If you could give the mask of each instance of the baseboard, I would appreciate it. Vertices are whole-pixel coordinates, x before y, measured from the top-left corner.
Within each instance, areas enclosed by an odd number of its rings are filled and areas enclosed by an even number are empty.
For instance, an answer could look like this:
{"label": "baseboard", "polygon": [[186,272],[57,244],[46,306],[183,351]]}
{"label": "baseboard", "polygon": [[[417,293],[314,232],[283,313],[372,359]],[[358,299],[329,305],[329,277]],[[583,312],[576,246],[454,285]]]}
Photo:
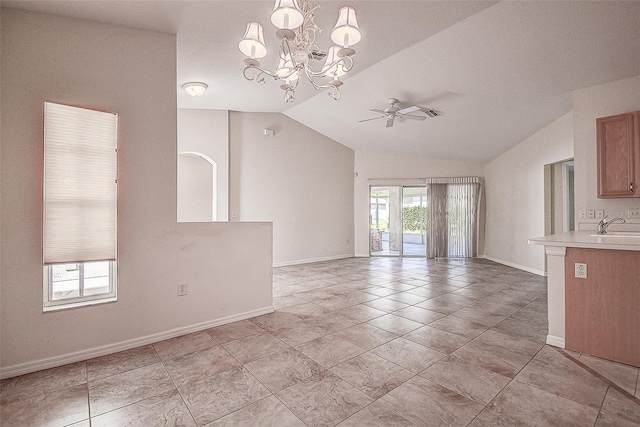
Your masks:
{"label": "baseboard", "polygon": [[3,379],[56,367],[130,349],[157,342],[179,336],[246,319],[269,313],[274,312],[274,306],[269,306],[263,308],[192,325],[178,328],[167,331],[125,341],[53,357],[15,365],[0,368],[0,379]]}
{"label": "baseboard", "polygon": [[524,271],[541,276],[546,276],[546,273],[544,271],[535,269],[514,263],[485,255],[482,255],[478,257],[488,260]]}
{"label": "baseboard", "polygon": [[353,258],[355,254],[343,254],[345,255],[340,255],[325,257],[309,259],[302,260],[290,261],[278,263],[274,263],[272,267],[280,267],[296,265],[312,263],[326,261],[336,260],[349,258]]}
{"label": "baseboard", "polygon": [[547,335],[546,344],[564,349],[565,347],[565,338],[557,337],[558,336]]}

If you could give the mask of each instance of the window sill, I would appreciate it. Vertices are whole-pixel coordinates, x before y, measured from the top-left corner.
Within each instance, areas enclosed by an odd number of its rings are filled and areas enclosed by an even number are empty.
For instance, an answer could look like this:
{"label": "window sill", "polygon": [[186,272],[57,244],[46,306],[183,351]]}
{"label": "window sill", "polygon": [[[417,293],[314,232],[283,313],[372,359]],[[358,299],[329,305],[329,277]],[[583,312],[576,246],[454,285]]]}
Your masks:
{"label": "window sill", "polygon": [[52,312],[63,310],[79,308],[107,303],[117,302],[117,296],[109,296],[107,297],[98,299],[94,299],[85,301],[80,301],[65,303],[58,303],[54,305],[47,305],[43,306],[43,313]]}

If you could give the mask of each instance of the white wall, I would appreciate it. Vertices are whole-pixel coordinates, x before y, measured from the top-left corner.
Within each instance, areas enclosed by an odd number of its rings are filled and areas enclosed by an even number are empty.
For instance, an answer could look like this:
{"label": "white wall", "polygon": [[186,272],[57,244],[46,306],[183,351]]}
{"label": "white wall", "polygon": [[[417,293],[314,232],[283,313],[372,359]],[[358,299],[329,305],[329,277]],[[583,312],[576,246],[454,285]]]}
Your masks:
{"label": "white wall", "polygon": [[[230,112],[230,202],[231,220],[250,221],[273,221],[274,264],[279,265],[353,256],[353,194],[354,154],[352,150],[281,114],[273,113],[248,113]],[[274,137],[264,136],[264,128],[274,129]]]}
{"label": "white wall", "polygon": [[198,155],[186,154],[178,154],[177,173],[177,222],[209,222],[215,219],[214,190],[214,175],[218,175],[214,171],[215,166],[208,161]]}
{"label": "white wall", "polygon": [[[575,149],[575,198],[576,222],[598,222],[593,220],[587,221],[578,218],[580,209],[603,209],[607,211],[622,212],[626,218],[626,209],[640,209],[640,198],[622,199],[597,199],[597,165],[596,132],[595,122],[597,118],[635,111],[640,111],[640,76],[630,78],[578,90],[573,92],[573,126]],[[627,223],[640,223],[640,221],[627,219]]]}
{"label": "white wall", "polygon": [[[1,25],[1,128],[1,252],[0,375],[9,376],[136,346],[188,331],[271,310],[271,225],[231,223],[176,224],[176,36],[70,19],[3,9]],[[44,100],[97,108],[119,113],[118,302],[96,306],[42,313],[42,117]],[[177,282],[188,281],[189,295],[177,298]]]}
{"label": "white wall", "polygon": [[[178,153],[199,153],[212,160],[216,163],[216,215],[216,221],[228,221],[229,157],[229,135],[228,110],[210,110],[178,109],[177,122],[177,135]],[[182,192],[187,188],[182,188],[180,184],[183,179],[189,179],[189,176],[181,175],[186,171],[178,167],[178,183],[179,187],[178,200],[178,210],[182,214],[178,216],[178,221],[192,221],[194,217],[184,216],[186,208],[195,202],[193,194]],[[212,187],[211,181],[203,181],[202,186]],[[203,216],[198,214],[198,218]]]}
{"label": "white wall", "polygon": [[544,273],[544,248],[540,246],[528,245],[528,239],[543,236],[545,231],[544,212],[544,165],[573,157],[573,124],[571,112],[561,117],[508,151],[485,165],[486,218],[484,256],[502,263],[540,274]]}
{"label": "white wall", "polygon": [[483,165],[479,163],[453,161],[420,157],[409,157],[371,152],[359,151],[355,153],[355,171],[358,175],[355,179],[354,190],[355,220],[354,218],[355,236],[355,256],[369,257],[369,218],[370,212],[369,185],[424,185],[424,181],[418,178],[438,177],[483,176]]}

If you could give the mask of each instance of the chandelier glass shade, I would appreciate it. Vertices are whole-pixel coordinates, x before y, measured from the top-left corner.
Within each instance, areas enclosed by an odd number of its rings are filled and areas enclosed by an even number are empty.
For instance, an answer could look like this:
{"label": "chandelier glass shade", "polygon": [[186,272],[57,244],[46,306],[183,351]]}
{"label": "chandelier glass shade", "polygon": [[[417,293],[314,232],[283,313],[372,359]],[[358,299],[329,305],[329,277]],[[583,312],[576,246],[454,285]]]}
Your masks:
{"label": "chandelier glass shade", "polygon": [[319,8],[309,0],[275,0],[271,18],[272,24],[277,28],[276,35],[280,42],[278,53],[278,66],[274,72],[263,68],[259,60],[267,55],[263,28],[258,22],[250,22],[239,45],[240,51],[246,56],[245,60],[244,77],[248,80],[264,84],[267,77],[282,81],[281,87],[285,92],[285,101],[289,102],[295,100],[295,90],[303,74],[316,90],[327,89],[330,97],[336,100],[340,98],[340,87],[344,83],[339,79],[352,69],[355,51],[352,47],[361,40],[356,11],[351,7],[340,8],[337,21],[331,33],[331,41],[336,44],[325,51],[315,44],[317,36],[323,29],[315,24],[314,11]]}

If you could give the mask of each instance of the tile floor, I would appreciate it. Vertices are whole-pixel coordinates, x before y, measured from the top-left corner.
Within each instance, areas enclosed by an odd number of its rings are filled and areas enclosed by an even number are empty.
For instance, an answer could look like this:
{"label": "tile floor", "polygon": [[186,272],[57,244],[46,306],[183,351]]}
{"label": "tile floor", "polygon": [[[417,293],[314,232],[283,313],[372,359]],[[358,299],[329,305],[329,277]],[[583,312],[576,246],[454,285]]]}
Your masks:
{"label": "tile floor", "polygon": [[640,425],[640,402],[639,369],[545,346],[546,326],[546,286],[543,278],[484,260],[430,261],[423,259],[372,258],[343,260],[274,269],[274,313],[107,356],[1,381],[0,386],[0,425],[5,426],[329,426],[636,426]]}

